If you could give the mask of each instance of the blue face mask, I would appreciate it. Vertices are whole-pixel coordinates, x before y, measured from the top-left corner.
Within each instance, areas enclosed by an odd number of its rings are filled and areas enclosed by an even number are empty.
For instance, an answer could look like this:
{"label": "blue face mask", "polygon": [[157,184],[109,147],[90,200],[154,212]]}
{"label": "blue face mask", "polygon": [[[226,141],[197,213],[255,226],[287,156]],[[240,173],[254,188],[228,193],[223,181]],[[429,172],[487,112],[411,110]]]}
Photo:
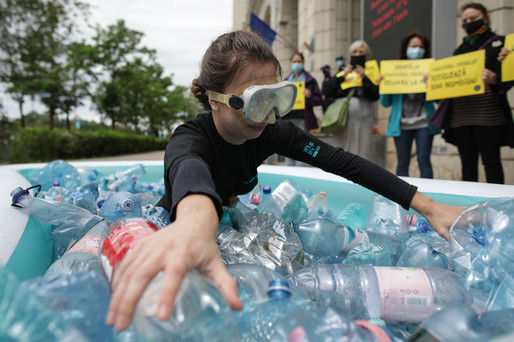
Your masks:
{"label": "blue face mask", "polygon": [[342,59],[338,59],[337,61],[336,59],[336,62],[338,66],[342,66],[344,63]]}
{"label": "blue face mask", "polygon": [[419,59],[423,58],[425,53],[425,49],[418,47],[409,47],[408,49],[407,47],[406,55],[408,59]]}
{"label": "blue face mask", "polygon": [[303,70],[303,64],[299,63],[292,63],[291,67],[293,72],[296,74],[301,73]]}

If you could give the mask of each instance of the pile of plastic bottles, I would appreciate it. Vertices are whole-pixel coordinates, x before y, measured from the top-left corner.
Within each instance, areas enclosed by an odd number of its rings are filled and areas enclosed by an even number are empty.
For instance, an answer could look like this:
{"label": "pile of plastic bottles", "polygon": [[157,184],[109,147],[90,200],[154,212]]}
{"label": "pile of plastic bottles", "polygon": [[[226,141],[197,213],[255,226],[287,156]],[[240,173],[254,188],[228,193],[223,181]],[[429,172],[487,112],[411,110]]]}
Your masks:
{"label": "pile of plastic bottles", "polygon": [[55,260],[44,276],[20,283],[3,267],[0,271],[0,340],[19,341],[275,341],[477,341],[514,338],[514,198],[491,199],[468,207],[452,225],[448,242],[433,231],[425,218],[409,214],[398,205],[379,195],[373,195],[369,207],[353,202],[338,213],[333,213],[326,193],[313,194],[286,179],[274,189],[266,185],[250,194],[236,198],[224,210],[217,236],[221,258],[238,283],[239,294],[244,306],[242,311],[232,311],[223,296],[209,280],[194,270],[186,275],[177,294],[173,313],[168,321],[160,321],[154,317],[160,289],[161,274],[153,280],[137,306],[133,322],[127,331],[117,332],[104,324],[111,293],[109,282],[124,254],[142,238],[169,224],[169,213],[155,205],[163,192],[163,182],[148,184],[137,181],[145,174],[143,165],[138,164],[111,175],[104,175],[92,168],[75,168],[62,160],[50,163],[31,179],[32,185],[41,184],[40,194],[19,188],[12,191],[13,204],[43,222],[51,224]]}

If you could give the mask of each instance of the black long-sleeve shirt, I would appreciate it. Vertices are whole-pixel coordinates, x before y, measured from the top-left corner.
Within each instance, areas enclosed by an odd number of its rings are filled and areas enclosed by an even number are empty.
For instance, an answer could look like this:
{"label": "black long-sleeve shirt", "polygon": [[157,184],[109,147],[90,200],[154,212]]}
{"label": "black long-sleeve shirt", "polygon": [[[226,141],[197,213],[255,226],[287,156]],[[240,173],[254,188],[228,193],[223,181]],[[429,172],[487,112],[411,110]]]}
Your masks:
{"label": "black long-sleeve shirt", "polygon": [[223,205],[228,205],[230,197],[250,192],[258,183],[257,169],[265,159],[275,153],[307,163],[348,179],[400,204],[403,208],[408,208],[417,188],[402,180],[381,167],[367,160],[326,143],[286,121],[279,121],[272,125],[268,125],[258,138],[247,141],[240,145],[232,145],[223,140],[217,131],[211,113],[202,114],[178,127],[172,135],[166,149],[164,163],[164,178],[166,194],[158,204],[169,210],[173,222],[177,205],[187,194],[198,193],[205,194],[213,200],[219,215],[221,215]]}

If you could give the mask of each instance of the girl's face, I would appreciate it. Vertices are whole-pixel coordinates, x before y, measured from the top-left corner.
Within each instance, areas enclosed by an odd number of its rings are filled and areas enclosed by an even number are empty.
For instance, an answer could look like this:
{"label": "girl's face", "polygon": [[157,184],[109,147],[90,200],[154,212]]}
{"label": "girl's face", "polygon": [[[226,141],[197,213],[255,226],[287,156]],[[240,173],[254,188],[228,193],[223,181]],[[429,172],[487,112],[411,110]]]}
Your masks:
{"label": "girl's face", "polygon": [[407,47],[410,48],[417,47],[425,49],[423,43],[421,39],[417,37],[413,37],[409,42]]}
{"label": "girl's face", "polygon": [[[239,145],[248,140],[258,138],[264,130],[267,124],[265,123],[255,123],[247,120],[243,117],[241,109],[237,110],[217,101],[210,99],[209,102],[212,109],[214,122],[217,130],[223,139],[230,144]],[[274,63],[270,62],[266,63],[255,62],[239,70],[236,76],[226,87],[223,92],[225,94],[242,95],[244,90],[253,85],[265,85],[274,84],[278,82],[277,70]],[[273,111],[270,115],[274,115]]]}
{"label": "girl's face", "polygon": [[488,19],[480,10],[472,8],[468,8],[462,12],[461,16],[462,24],[465,24],[477,21],[478,20],[483,19],[487,25]]}

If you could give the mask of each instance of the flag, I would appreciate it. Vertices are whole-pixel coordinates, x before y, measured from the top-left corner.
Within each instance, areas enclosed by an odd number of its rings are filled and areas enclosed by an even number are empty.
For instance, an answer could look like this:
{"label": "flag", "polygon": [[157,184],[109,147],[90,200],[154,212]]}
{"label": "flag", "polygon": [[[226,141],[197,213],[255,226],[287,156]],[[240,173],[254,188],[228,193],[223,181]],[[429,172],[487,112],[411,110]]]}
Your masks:
{"label": "flag", "polygon": [[257,34],[270,45],[272,45],[277,33],[272,29],[263,21],[257,17],[254,13],[251,13],[250,21],[249,26],[252,31],[253,32]]}

